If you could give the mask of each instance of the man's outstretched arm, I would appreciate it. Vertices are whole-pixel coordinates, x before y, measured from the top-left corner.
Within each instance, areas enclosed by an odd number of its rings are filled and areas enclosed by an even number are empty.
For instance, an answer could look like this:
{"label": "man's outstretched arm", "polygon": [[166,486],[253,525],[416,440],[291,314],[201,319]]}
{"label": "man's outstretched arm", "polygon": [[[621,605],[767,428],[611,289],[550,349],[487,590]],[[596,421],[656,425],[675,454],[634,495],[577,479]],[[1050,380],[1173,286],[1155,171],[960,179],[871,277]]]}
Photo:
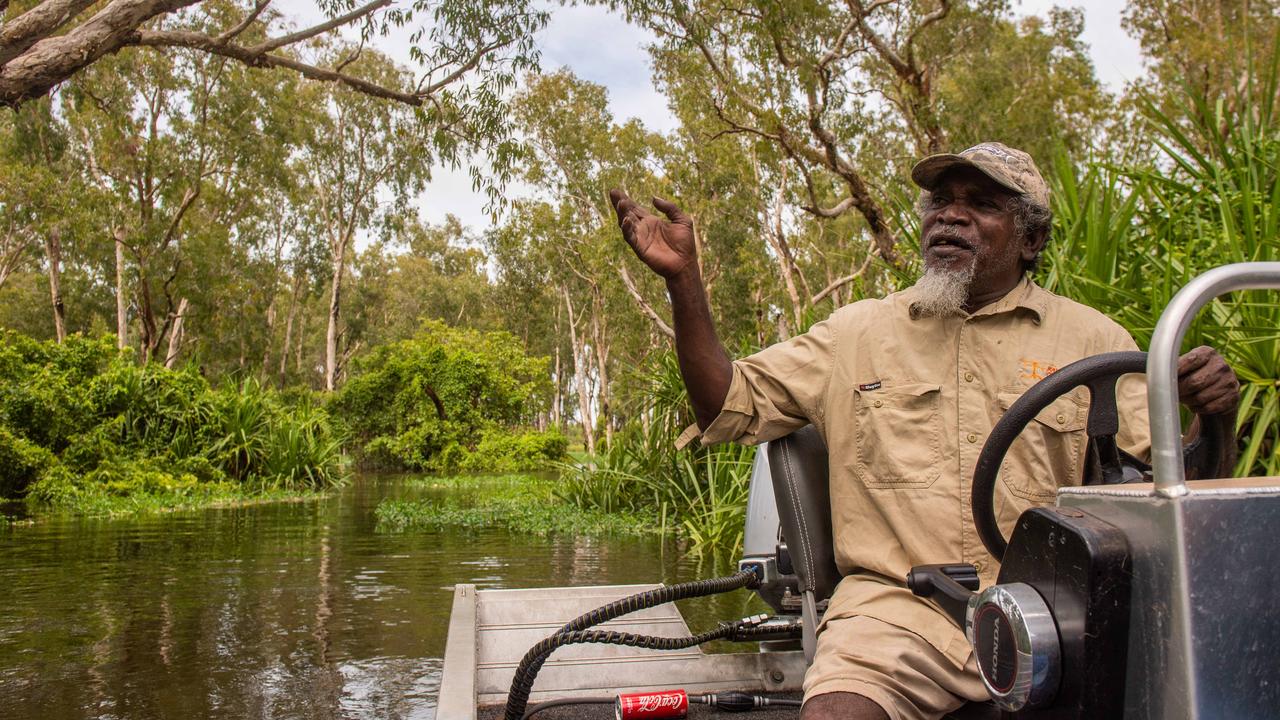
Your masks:
{"label": "man's outstretched arm", "polygon": [[697,261],[692,219],[673,203],[659,198],[653,198],[654,206],[668,217],[663,219],[637,204],[621,190],[614,189],[608,193],[624,238],[639,258],[654,272],[665,279],[672,305],[676,350],[682,375],[700,428],[704,429],[720,414],[732,377],[732,364],[715,331]]}

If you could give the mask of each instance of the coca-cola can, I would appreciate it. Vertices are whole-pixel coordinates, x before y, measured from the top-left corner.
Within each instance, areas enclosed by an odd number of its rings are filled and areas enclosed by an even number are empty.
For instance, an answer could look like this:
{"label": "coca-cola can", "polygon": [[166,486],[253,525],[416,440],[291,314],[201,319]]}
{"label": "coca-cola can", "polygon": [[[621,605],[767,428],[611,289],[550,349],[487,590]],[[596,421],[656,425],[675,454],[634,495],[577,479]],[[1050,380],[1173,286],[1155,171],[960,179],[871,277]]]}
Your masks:
{"label": "coca-cola can", "polygon": [[685,718],[688,710],[688,696],[684,690],[667,690],[663,691],[623,694],[618,695],[616,706],[616,719],[623,720]]}

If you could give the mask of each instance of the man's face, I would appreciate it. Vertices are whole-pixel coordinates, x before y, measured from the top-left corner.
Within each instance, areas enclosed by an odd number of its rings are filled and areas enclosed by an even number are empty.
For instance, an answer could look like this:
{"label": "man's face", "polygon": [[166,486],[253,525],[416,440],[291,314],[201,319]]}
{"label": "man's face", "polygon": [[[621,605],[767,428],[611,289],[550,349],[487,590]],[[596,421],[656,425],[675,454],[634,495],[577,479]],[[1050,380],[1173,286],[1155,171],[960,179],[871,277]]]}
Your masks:
{"label": "man's face", "polygon": [[1013,212],[1009,208],[1013,194],[976,169],[961,167],[946,171],[928,199],[922,218],[921,246],[926,272],[965,273],[972,267],[972,282],[969,288],[969,298],[975,299],[994,294],[1002,295],[1017,284],[1022,275],[1023,240],[1019,235]]}

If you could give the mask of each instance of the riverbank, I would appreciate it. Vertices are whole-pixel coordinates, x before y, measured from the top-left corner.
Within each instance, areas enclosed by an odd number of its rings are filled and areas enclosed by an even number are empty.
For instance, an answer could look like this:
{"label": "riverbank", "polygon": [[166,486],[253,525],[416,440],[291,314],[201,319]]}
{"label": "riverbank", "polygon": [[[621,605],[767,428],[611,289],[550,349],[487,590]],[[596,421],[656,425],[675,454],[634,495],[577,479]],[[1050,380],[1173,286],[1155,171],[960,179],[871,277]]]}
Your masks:
{"label": "riverbank", "polygon": [[146,491],[129,491],[118,495],[94,488],[65,498],[57,505],[16,501],[9,504],[18,514],[2,514],[0,520],[7,522],[35,522],[52,517],[119,518],[138,515],[159,515],[199,510],[243,507],[263,504],[308,502],[322,500],[330,496],[333,492],[278,488],[248,489],[233,483],[191,483],[161,489]]}

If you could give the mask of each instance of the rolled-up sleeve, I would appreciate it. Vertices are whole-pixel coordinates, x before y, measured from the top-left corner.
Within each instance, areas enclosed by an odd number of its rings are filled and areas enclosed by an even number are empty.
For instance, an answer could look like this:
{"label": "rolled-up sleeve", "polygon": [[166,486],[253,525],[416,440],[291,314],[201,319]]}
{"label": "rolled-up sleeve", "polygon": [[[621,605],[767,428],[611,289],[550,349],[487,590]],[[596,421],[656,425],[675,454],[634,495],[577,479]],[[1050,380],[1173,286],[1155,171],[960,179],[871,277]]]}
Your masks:
{"label": "rolled-up sleeve", "polygon": [[696,425],[690,427],[680,439],[681,446],[698,436],[703,445],[733,441],[749,445],[781,437],[811,422],[821,427],[825,396],[832,372],[835,349],[832,319],[815,325],[806,333],[734,362],[732,379],[721,412],[700,434]]}

